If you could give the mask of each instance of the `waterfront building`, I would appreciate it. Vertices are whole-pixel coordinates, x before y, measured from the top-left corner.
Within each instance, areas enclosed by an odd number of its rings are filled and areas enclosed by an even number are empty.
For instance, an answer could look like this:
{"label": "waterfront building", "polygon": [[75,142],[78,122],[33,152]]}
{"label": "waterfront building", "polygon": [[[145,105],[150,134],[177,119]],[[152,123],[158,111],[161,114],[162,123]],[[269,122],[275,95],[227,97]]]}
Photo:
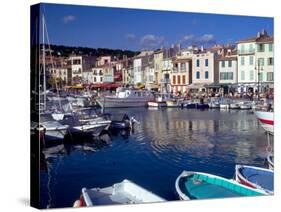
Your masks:
{"label": "waterfront building", "polygon": [[238,82],[238,76],[237,72],[238,68],[237,61],[237,51],[233,49],[229,48],[226,53],[217,58],[218,62],[219,76],[219,84],[223,84],[229,86],[233,85],[234,87]]}
{"label": "waterfront building", "polygon": [[82,83],[83,81],[83,72],[85,69],[85,71],[90,69],[95,66],[96,58],[97,57],[84,55],[77,56],[79,55],[71,55],[67,60],[67,65],[68,75],[67,80],[68,78],[68,84],[75,84]]}
{"label": "waterfront building", "polygon": [[114,82],[114,70],[113,65],[114,67],[114,63],[112,60],[111,56],[102,56],[98,58],[97,59],[95,66],[93,70],[94,71],[94,75],[96,78],[96,83],[109,82],[111,83]]}
{"label": "waterfront building", "polygon": [[163,48],[159,49],[161,50],[156,50],[154,53],[154,67],[155,79],[155,83],[159,85],[161,81],[162,77],[163,63]]}
{"label": "waterfront building", "polygon": [[51,67],[49,71],[51,76],[52,76],[52,78],[56,80],[55,83],[57,83],[57,86],[61,87],[65,85],[66,85],[67,81],[67,68],[66,66],[62,66],[60,67],[56,67],[52,68]]}
{"label": "waterfront building", "polygon": [[192,75],[192,60],[193,52],[189,49],[184,49],[174,57],[172,61],[173,65],[173,69],[171,73],[171,89],[173,93],[184,93],[187,91],[187,87],[190,83],[191,85]]}
{"label": "waterfront building", "polygon": [[198,52],[194,52],[194,53],[192,57],[192,84],[197,87],[198,87],[199,90],[206,90],[203,88],[207,85],[214,84],[212,83],[218,82],[218,69],[216,68],[215,59],[216,55],[217,57],[217,53],[215,53],[209,50],[203,49],[203,46]]}
{"label": "waterfront building", "polygon": [[238,76],[239,92],[257,92],[257,91],[261,92],[267,89],[273,88],[273,66],[274,62],[273,47],[273,37],[268,35],[266,31],[262,30],[261,32],[258,32],[256,36],[237,41],[238,51]]}
{"label": "waterfront building", "polygon": [[173,70],[173,63],[172,61],[175,56],[179,53],[181,49],[179,44],[177,45],[173,45],[169,48],[164,48],[163,51],[163,63],[161,76],[160,85],[160,91],[163,92],[172,92],[171,79],[171,74]]}
{"label": "waterfront building", "polygon": [[134,84],[133,81],[134,78],[133,75],[134,77],[133,73],[134,75],[133,68],[133,58],[125,58],[124,65],[122,69],[122,83],[126,85],[130,84]]}
{"label": "waterfront building", "polygon": [[133,62],[134,78],[134,84],[145,84],[145,67],[147,67],[151,59],[150,59],[153,55],[153,51],[142,51],[140,54],[135,57]]}

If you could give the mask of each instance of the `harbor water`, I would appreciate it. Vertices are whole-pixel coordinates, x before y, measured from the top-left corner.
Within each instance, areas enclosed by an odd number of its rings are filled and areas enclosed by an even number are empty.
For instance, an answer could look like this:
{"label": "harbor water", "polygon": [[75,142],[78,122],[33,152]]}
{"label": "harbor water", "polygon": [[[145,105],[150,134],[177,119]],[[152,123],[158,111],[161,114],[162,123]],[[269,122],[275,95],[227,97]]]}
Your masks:
{"label": "harbor water", "polygon": [[235,164],[244,164],[265,167],[267,140],[264,130],[260,127],[255,115],[249,111],[235,110],[204,110],[169,108],[152,109],[146,108],[138,108],[134,109],[109,109],[105,111],[114,114],[122,114],[126,113],[139,121],[135,126],[133,131],[111,132],[102,136],[102,140],[88,140],[84,143],[70,144],[66,142],[54,147],[40,173],[41,208],[72,207],[74,201],[79,198],[82,188],[107,187],[126,179],[130,180],[160,196],[167,200],[178,200],[175,189],[175,181],[178,175],[184,170],[205,172],[228,178],[233,178]]}

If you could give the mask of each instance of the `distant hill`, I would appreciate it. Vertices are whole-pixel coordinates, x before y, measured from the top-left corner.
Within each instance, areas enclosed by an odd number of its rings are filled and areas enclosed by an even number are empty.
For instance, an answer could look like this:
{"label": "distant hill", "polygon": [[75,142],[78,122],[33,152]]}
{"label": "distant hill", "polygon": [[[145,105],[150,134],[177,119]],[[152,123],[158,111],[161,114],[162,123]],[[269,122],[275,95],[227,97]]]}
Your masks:
{"label": "distant hill", "polygon": [[109,55],[114,57],[115,56],[117,57],[115,58],[122,59],[124,54],[125,55],[128,57],[132,57],[140,53],[135,51],[116,49],[100,48],[94,49],[96,48],[80,47],[67,46],[59,45],[50,45],[50,46],[52,50],[52,55],[55,56],[60,56],[67,57],[71,55],[71,54],[82,55],[100,56],[104,56]]}

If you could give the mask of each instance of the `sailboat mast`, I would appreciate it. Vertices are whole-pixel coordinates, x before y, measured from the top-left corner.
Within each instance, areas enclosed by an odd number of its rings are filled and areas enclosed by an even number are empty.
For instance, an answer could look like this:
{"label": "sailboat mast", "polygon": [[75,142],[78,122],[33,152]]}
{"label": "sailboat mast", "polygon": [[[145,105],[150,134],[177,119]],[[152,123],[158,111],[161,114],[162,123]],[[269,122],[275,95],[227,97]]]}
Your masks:
{"label": "sailboat mast", "polygon": [[44,110],[46,110],[46,69],[45,65],[46,67],[45,62],[45,44],[44,29],[45,22],[44,15],[42,15],[42,37],[43,49],[43,53],[42,57],[43,55],[42,61],[43,59],[43,85],[44,101]]}

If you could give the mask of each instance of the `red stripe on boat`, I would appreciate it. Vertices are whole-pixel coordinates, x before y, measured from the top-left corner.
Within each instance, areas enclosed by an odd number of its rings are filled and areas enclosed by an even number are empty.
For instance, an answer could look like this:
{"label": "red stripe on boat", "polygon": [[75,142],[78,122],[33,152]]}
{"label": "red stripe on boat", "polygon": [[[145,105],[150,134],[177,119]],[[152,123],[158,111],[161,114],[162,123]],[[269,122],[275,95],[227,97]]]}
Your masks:
{"label": "red stripe on boat", "polygon": [[259,122],[260,121],[263,123],[271,125],[274,125],[274,121],[273,120],[263,119],[259,118]]}
{"label": "red stripe on boat", "polygon": [[239,178],[240,183],[244,185],[252,188],[257,188],[251,184],[250,183],[246,181],[238,175],[238,180]]}

